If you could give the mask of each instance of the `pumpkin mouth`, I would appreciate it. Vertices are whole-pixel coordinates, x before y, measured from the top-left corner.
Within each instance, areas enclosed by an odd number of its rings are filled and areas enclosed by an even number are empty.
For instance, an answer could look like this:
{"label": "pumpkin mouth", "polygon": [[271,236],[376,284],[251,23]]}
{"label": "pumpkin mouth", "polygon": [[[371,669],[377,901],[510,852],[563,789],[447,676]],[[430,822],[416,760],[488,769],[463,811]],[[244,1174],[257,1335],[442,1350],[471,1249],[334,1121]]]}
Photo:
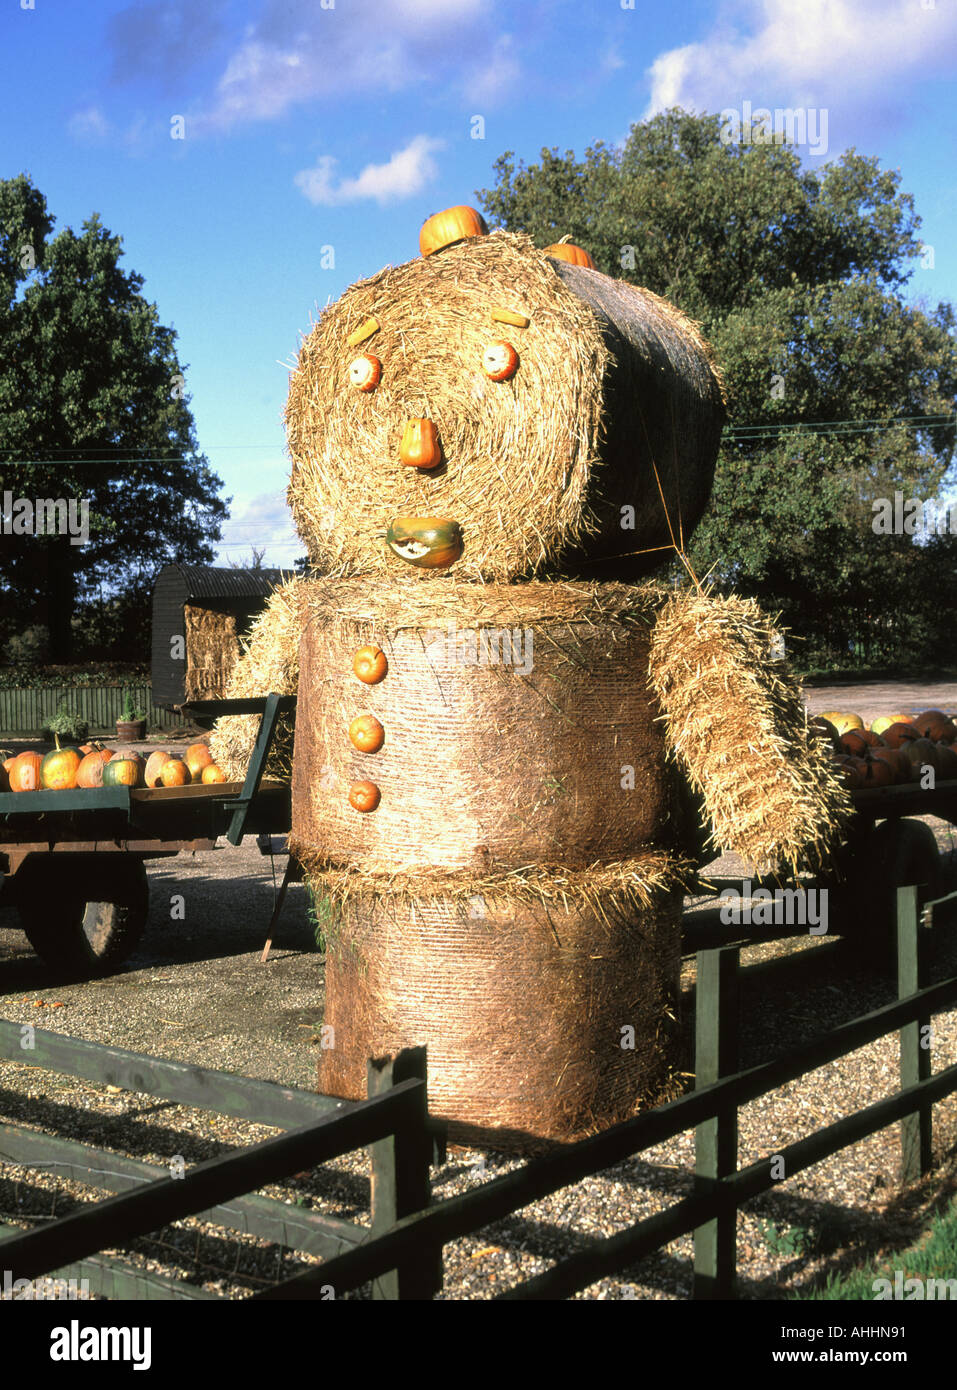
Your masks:
{"label": "pumpkin mouth", "polygon": [[389,542],[390,548],[402,558],[409,560],[418,559],[430,553],[432,547],[412,538],[408,538]]}

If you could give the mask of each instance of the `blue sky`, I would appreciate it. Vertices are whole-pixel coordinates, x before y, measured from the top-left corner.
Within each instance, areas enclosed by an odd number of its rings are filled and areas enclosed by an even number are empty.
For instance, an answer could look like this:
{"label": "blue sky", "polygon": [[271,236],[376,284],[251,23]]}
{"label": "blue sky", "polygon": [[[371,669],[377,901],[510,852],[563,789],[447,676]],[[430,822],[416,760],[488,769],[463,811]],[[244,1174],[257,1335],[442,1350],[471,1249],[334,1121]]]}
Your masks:
{"label": "blue sky", "polygon": [[593,141],[621,142],[633,123],[672,105],[717,112],[744,104],[827,113],[827,149],[803,155],[813,165],[851,146],[902,172],[902,187],[913,194],[934,266],[914,271],[909,297],[957,301],[957,159],[953,91],[957,12],[954,0],[744,0],[666,5],[639,0],[272,0],[3,0],[0,22],[4,80],[0,95],[0,179],[28,172],[61,227],[80,225],[93,211],[124,241],[124,267],[145,276],[144,294],[176,331],[200,445],[233,500],[219,559],[243,560],[253,544],[267,546],[267,563],[288,565],[303,551],[283,500],[288,467],[281,423],[289,366],[316,309],[355,280],[418,255],[418,229],[428,213],[457,202],[476,203],[475,190],[493,185],[492,163],[506,148],[532,163],[544,145],[582,152]]}

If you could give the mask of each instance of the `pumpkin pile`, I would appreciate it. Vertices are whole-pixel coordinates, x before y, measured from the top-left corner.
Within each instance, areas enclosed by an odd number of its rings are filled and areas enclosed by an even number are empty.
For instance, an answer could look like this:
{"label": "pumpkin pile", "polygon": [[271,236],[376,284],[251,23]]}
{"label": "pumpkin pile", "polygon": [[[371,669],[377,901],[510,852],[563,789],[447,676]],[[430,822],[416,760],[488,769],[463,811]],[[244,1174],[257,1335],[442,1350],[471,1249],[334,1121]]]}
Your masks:
{"label": "pumpkin pile", "polygon": [[896,714],[875,718],[868,729],[860,715],[831,712],[809,719],[809,731],[827,744],[848,788],[855,790],[911,783],[928,790],[941,781],[957,781],[957,718],[935,708],[916,714]]}
{"label": "pumpkin pile", "polygon": [[95,742],[76,747],[60,745],[57,739],[56,747],[45,755],[30,751],[8,757],[2,764],[0,791],[21,792],[44,790],[94,789],[100,787],[176,787],[194,783],[222,783],[226,781],[225,773],[215,764],[205,742],[191,745],[182,759],[165,750],[158,750],[146,758],[130,749],[113,750]]}

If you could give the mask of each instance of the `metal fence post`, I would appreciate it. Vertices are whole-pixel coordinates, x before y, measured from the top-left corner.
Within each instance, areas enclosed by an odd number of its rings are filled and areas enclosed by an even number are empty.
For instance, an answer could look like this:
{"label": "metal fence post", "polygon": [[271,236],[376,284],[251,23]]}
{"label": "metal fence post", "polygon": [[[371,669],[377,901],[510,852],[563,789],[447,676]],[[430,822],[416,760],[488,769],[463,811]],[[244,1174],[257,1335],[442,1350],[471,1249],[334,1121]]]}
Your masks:
{"label": "metal fence post", "polygon": [[[923,978],[918,892],[916,885],[897,889],[896,915],[898,998],[903,1000],[922,988]],[[919,1110],[901,1119],[901,1182],[905,1186],[916,1182],[930,1170],[932,1157],[932,1106],[922,1103]],[[900,1061],[900,1085],[903,1090],[931,1076],[930,1015],[922,1014],[901,1028]]]}
{"label": "metal fence post", "polygon": [[[423,1086],[420,1109],[414,1124],[369,1146],[372,1159],[372,1237],[389,1229],[400,1219],[429,1206],[431,1199],[430,1170],[433,1148],[429,1128],[426,1090]],[[373,1299],[431,1299],[443,1284],[442,1252],[441,1248],[431,1253],[427,1250],[401,1262],[400,1266],[379,1277],[373,1284]],[[368,1096],[381,1095],[397,1084],[415,1078],[427,1080],[426,1047],[404,1049],[394,1056],[368,1060],[367,1069]]]}
{"label": "metal fence post", "polygon": [[[695,1085],[698,1089],[736,1071],[738,1063],[738,947],[700,949],[696,954],[695,1047]],[[694,1231],[694,1274],[692,1298],[733,1298],[735,1279],[737,1210],[731,1209]],[[736,1171],[738,1136],[737,1106],[730,1106],[714,1118],[696,1126],[695,1194],[713,1192],[717,1179]]]}

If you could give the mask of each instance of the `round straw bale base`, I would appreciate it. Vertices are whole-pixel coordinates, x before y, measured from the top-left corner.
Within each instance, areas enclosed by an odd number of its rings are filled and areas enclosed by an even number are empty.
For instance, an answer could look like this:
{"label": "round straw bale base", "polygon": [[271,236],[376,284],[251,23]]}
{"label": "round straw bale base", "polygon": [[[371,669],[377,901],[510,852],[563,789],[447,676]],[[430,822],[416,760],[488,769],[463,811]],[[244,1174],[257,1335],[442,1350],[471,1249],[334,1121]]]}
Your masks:
{"label": "round straw bale base", "polygon": [[352,1100],[366,1097],[366,1060],[408,1046],[427,1046],[429,1112],[448,1121],[450,1139],[512,1150],[533,1151],[545,1141],[572,1141],[625,1119],[643,1104],[657,1099],[674,1070],[680,955],[681,893],[662,892],[642,911],[610,899],[599,912],[584,903],[570,909],[474,896],[465,903],[426,895],[410,900],[372,893],[347,900],[327,950],[325,1019],[332,1045],[321,1054],[318,1083],[320,1092]]}

